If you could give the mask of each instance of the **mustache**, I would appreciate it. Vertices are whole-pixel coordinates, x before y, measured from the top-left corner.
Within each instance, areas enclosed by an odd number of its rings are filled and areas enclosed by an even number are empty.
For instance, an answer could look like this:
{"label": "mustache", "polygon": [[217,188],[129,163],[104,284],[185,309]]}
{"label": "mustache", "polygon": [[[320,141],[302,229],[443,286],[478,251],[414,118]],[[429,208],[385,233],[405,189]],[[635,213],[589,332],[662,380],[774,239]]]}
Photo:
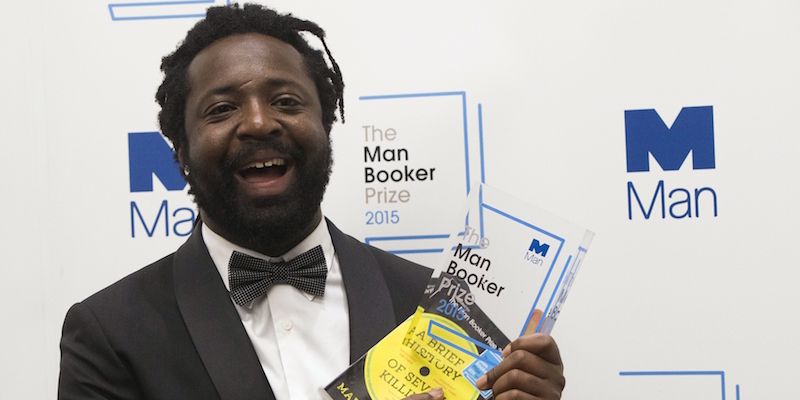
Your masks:
{"label": "mustache", "polygon": [[221,166],[222,171],[233,174],[237,171],[237,167],[242,164],[242,160],[251,157],[255,154],[268,150],[272,150],[288,156],[297,164],[303,165],[306,161],[306,155],[303,150],[293,144],[285,143],[274,137],[267,137],[260,140],[244,143],[235,153],[225,157],[222,161]]}

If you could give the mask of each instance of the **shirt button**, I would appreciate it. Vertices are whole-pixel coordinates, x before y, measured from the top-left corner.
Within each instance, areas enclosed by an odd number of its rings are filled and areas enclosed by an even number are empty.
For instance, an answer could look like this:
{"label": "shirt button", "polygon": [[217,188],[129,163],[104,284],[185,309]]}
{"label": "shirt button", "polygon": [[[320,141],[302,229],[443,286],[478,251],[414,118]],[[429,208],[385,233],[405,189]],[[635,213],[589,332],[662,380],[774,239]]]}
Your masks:
{"label": "shirt button", "polygon": [[287,331],[291,330],[293,326],[292,322],[288,320],[285,320],[282,324],[283,329]]}

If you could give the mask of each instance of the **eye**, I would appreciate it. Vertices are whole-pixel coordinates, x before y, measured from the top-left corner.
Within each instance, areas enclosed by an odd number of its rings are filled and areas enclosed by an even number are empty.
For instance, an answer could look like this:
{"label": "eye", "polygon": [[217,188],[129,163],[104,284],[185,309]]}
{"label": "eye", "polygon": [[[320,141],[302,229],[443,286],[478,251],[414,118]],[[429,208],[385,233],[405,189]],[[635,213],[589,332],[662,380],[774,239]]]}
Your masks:
{"label": "eye", "polygon": [[229,104],[222,103],[224,104],[218,104],[212,107],[208,110],[206,114],[210,116],[214,116],[222,114],[236,110],[235,109],[235,107]]}
{"label": "eye", "polygon": [[284,108],[293,108],[298,107],[301,103],[296,99],[292,97],[286,96],[279,98],[275,101],[273,103],[274,106]]}

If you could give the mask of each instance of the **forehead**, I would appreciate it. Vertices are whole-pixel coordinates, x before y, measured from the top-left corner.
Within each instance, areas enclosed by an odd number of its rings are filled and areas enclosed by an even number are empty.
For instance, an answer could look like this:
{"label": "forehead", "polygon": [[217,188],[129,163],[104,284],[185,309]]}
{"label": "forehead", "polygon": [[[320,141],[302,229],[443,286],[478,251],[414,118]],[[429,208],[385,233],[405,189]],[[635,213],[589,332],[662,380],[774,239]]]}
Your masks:
{"label": "forehead", "polygon": [[187,72],[190,90],[190,94],[197,94],[205,88],[244,84],[257,79],[272,79],[290,81],[314,88],[313,83],[305,68],[302,55],[291,45],[273,37],[258,33],[245,33],[232,35],[216,41],[198,53],[189,65]]}

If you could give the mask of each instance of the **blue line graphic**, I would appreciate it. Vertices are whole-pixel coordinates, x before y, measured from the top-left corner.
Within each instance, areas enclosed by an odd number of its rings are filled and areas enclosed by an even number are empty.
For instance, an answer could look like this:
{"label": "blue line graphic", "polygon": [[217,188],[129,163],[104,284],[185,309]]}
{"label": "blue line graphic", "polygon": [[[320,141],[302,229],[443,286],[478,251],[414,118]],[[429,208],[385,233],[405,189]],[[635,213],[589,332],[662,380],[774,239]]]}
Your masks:
{"label": "blue line graphic", "polygon": [[[721,399],[726,400],[725,379],[725,375],[724,371],[621,371],[619,376],[715,376],[715,375],[720,377],[721,387]],[[736,400],[740,400],[739,395],[739,385],[736,385]]]}
{"label": "blue line graphic", "polygon": [[502,211],[487,204],[481,203],[481,207],[484,207],[496,213],[522,225],[535,230],[558,240],[563,244],[564,239],[552,233],[542,229],[538,227]]}
{"label": "blue line graphic", "polygon": [[479,190],[479,219],[480,231],[481,237],[487,237],[485,236],[484,227],[484,215],[483,211],[484,209],[482,185]]}
{"label": "blue line graphic", "polygon": [[400,254],[413,254],[436,253],[440,253],[444,251],[444,248],[435,248],[431,249],[419,249],[397,250],[385,250],[389,253],[397,255]]}
{"label": "blue line graphic", "polygon": [[479,134],[480,163],[481,177],[481,183],[486,183],[485,180],[484,152],[483,131],[482,106],[479,102],[478,107]]}
{"label": "blue line graphic", "polygon": [[[409,240],[443,239],[449,238],[449,234],[436,234],[432,235],[421,235],[399,236],[372,237],[368,237],[364,240],[366,244],[371,244],[371,242],[380,241]],[[436,253],[440,253],[444,251],[444,248],[433,248],[429,249],[412,249],[386,250],[386,251],[393,254],[415,254]]]}
{"label": "blue line graphic", "polygon": [[[559,293],[559,289],[570,264],[572,260],[572,256],[570,255],[567,260],[563,269],[556,284],[555,289],[551,294],[550,298],[537,325],[536,332],[540,332],[542,327],[546,320],[546,316],[549,314],[550,308],[557,293]],[[536,308],[532,308],[526,320],[530,320]],[[523,328],[523,334],[525,328]]]}
{"label": "blue line graphic", "polygon": [[[175,6],[171,8],[182,6],[189,6],[201,4],[213,5],[217,0],[176,0],[172,1],[159,1],[145,2],[123,3],[109,3],[108,6],[112,21],[146,20],[161,19],[196,18],[204,18],[205,12],[201,13],[197,13],[193,10],[192,12],[164,13],[165,14],[158,13],[148,14],[141,12],[142,9],[154,7],[165,7]],[[129,9],[133,9],[130,15],[123,16],[119,16],[118,12]],[[229,5],[231,0],[226,0],[224,4]]]}
{"label": "blue line graphic", "polygon": [[443,343],[445,343],[458,350],[477,358],[481,354],[474,353],[455,344],[440,336],[434,334],[432,331],[433,326],[436,326],[462,339],[472,343],[478,347],[485,349],[487,351],[492,351],[501,356],[501,352],[486,345],[466,335],[449,328],[440,323],[430,320],[427,333],[429,337],[434,338]]}
{"label": "blue line graphic", "polygon": [[[482,108],[482,104],[478,103],[478,108],[479,132],[479,156],[481,179],[481,183],[485,184],[485,172],[483,130]],[[479,211],[479,225],[482,238],[484,236],[483,221],[483,211],[482,207]],[[483,205],[482,194],[482,190],[479,194],[479,204]],[[469,226],[469,214],[467,214],[465,224]]]}
{"label": "blue line graphic", "polygon": [[406,240],[429,239],[445,239],[450,236],[446,234],[438,234],[436,235],[426,235],[404,236],[387,236],[366,238],[365,241],[368,245],[371,241],[392,240]]}
{"label": "blue line graphic", "polygon": [[386,99],[409,98],[431,97],[452,96],[464,96],[467,94],[463,91],[453,91],[449,92],[435,92],[419,93],[401,94],[379,95],[372,95],[360,96],[358,100],[381,100]]}

